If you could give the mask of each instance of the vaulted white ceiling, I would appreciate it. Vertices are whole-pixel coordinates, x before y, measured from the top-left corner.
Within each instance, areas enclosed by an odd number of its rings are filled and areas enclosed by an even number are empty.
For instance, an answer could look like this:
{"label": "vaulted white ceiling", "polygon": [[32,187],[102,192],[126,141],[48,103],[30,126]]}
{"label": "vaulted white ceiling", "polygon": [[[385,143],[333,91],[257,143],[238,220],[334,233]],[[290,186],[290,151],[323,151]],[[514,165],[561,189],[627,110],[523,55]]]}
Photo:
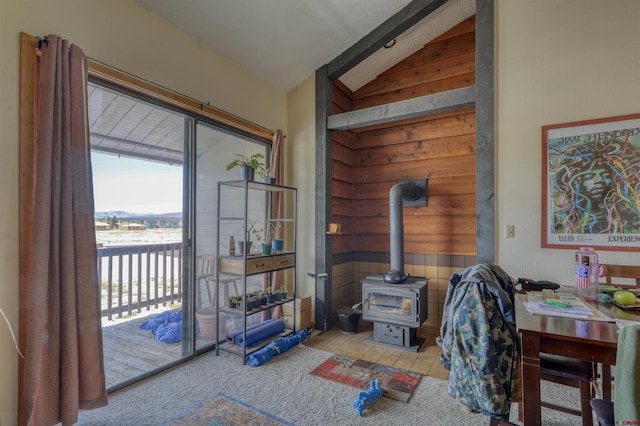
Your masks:
{"label": "vaulted white ceiling", "polygon": [[[218,53],[280,90],[286,92],[297,86],[323,65],[330,62],[408,4],[412,0],[131,0],[158,15]],[[183,116],[137,99],[91,84],[89,88],[89,109],[91,145],[97,151],[177,165],[182,164],[183,138]],[[450,0],[441,7],[395,39],[393,47],[379,50],[340,78],[350,89],[355,90],[372,80],[381,73],[421,48],[427,43],[475,13],[475,0]]]}
{"label": "vaulted white ceiling", "polygon": [[[151,0],[132,0],[141,7],[159,16],[219,54],[282,91],[287,92],[302,82],[323,65],[334,59],[407,5],[412,0]],[[451,0],[396,39],[395,45],[389,49],[381,49],[339,79],[354,91],[373,79],[383,71],[423,47],[426,43],[475,13],[475,0]]]}

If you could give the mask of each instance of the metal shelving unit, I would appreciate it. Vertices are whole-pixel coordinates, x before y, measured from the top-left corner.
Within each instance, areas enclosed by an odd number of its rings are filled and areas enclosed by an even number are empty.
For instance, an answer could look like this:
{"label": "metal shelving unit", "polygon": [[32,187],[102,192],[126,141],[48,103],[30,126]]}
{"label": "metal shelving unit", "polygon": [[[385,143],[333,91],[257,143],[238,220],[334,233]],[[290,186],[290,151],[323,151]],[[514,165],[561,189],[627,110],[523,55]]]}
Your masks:
{"label": "metal shelving unit", "polygon": [[[215,290],[216,310],[216,324],[220,323],[220,313],[242,318],[242,329],[243,341],[247,342],[247,317],[289,303],[293,304],[292,324],[295,332],[296,314],[296,236],[297,192],[296,188],[244,180],[218,182],[217,203],[216,285]],[[264,218],[269,219],[271,223],[281,224],[285,229],[286,239],[290,244],[288,250],[279,251],[268,255],[255,254],[238,251],[232,256],[227,253],[221,253],[221,231],[222,227],[241,229],[244,236],[250,227],[249,204],[251,200],[260,200],[264,194]],[[290,275],[291,297],[259,307],[248,312],[242,309],[220,306],[219,299],[221,275],[227,280],[231,277],[236,277],[241,284],[243,298],[247,296],[247,279],[252,276],[266,274],[269,286],[271,286],[272,272],[294,269]],[[250,347],[245,344],[241,347],[220,338],[219,326],[216,330],[216,355],[221,350],[241,356],[245,363],[247,355],[259,349],[278,336],[266,340]],[[291,214],[287,217],[277,218],[272,217],[273,194],[285,197],[285,204],[290,203]],[[240,210],[233,209],[231,215],[223,214],[221,207],[226,201],[243,204]],[[226,200],[227,195],[231,195],[230,200]]]}

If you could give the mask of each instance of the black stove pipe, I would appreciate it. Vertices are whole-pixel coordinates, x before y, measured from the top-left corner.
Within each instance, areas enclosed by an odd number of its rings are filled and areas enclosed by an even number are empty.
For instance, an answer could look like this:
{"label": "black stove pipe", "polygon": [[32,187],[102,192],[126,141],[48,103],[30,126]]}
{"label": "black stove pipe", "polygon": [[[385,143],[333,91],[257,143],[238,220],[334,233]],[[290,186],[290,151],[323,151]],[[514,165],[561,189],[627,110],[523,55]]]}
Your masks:
{"label": "black stove pipe", "polygon": [[411,182],[402,182],[395,185],[391,188],[389,193],[390,223],[390,271],[386,272],[383,277],[385,282],[393,284],[400,284],[407,280],[408,274],[405,275],[403,271],[404,265],[404,238],[403,215],[402,211],[403,205],[403,199],[410,201],[415,201],[427,196],[419,186]]}

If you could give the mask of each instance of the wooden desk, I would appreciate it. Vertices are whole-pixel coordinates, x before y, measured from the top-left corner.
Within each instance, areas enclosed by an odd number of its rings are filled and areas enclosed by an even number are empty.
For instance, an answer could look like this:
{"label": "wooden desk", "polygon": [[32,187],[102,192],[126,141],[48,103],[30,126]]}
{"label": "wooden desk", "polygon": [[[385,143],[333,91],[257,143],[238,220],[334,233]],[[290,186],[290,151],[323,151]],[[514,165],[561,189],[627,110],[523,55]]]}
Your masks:
{"label": "wooden desk", "polygon": [[[617,333],[618,328],[615,322],[585,321],[556,317],[528,314],[518,294],[515,301],[517,330],[522,334],[522,355],[523,413],[524,425],[541,425],[540,388],[540,353],[546,353],[560,355],[599,363],[605,365],[614,365],[616,361]],[[599,310],[612,318],[640,320],[640,315],[630,311],[624,311],[610,304],[602,305],[593,303]]]}

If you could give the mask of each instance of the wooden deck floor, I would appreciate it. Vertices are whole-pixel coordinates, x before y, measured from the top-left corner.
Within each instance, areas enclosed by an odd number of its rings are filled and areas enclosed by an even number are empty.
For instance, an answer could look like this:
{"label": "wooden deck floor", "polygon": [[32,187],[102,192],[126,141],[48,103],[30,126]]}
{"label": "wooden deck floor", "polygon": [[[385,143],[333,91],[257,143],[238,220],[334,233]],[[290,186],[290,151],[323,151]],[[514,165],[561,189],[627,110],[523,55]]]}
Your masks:
{"label": "wooden deck floor", "polygon": [[[182,356],[182,342],[167,344],[158,341],[149,329],[140,329],[140,325],[149,319],[159,315],[162,311],[152,313],[136,315],[127,320],[119,320],[112,322],[103,322],[102,331],[103,339],[104,365],[107,389],[179,360]],[[204,339],[198,336],[196,342],[197,350],[206,346],[213,346],[213,341]],[[234,324],[228,319],[226,321],[227,329],[234,329]],[[164,309],[167,310],[176,311],[179,307]],[[237,350],[238,355],[242,354],[241,350]],[[256,350],[260,345],[251,349]],[[222,327],[220,333],[224,333]]]}
{"label": "wooden deck floor", "polygon": [[[131,379],[180,359],[182,355],[182,343],[160,343],[149,329],[140,329],[140,325],[150,318],[159,314],[157,313],[136,316],[126,321],[121,320],[111,325],[103,325],[103,341],[104,363],[107,388]],[[204,341],[198,341],[197,344],[212,343]]]}

